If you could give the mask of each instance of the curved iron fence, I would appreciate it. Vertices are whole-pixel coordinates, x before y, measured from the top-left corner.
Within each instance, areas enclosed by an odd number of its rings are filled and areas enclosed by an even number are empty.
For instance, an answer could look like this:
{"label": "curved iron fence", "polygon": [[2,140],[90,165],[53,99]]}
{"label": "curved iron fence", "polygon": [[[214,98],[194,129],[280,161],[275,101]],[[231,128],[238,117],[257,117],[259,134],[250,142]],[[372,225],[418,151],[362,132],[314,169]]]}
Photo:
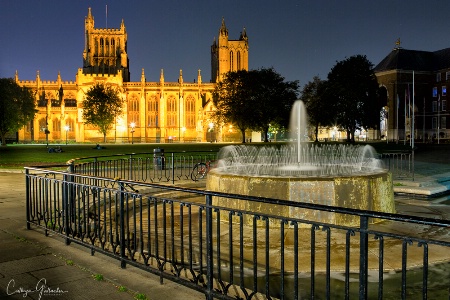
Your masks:
{"label": "curved iron fence", "polygon": [[[122,267],[132,265],[160,276],[161,281],[169,279],[201,292],[209,299],[405,299],[411,295],[423,299],[447,299],[450,282],[449,254],[450,240],[448,233],[450,221],[368,211],[215,192],[146,182],[140,168],[127,169],[122,163],[89,165],[82,173],[95,172],[96,176],[58,171],[50,168],[26,167],[27,227],[36,226],[64,237],[67,244],[74,242],[117,259]],[[359,225],[354,227],[343,226],[305,219],[288,217],[275,208],[282,206],[294,211],[313,210],[321,214],[337,214],[359,219]],[[121,179],[127,174],[138,181]],[[239,203],[231,208],[226,204],[230,202]],[[129,170],[123,174],[115,170]],[[261,208],[256,212],[252,206]]]}
{"label": "curved iron fence", "polygon": [[217,153],[210,151],[200,151],[187,153],[185,152],[176,152],[164,153],[164,150],[157,148],[153,152],[145,153],[117,154],[115,155],[80,158],[74,159],[68,162],[68,170],[72,173],[95,176],[110,178],[118,178],[128,180],[143,182],[170,182],[174,183],[181,180],[189,180],[191,172],[196,163],[216,160]]}

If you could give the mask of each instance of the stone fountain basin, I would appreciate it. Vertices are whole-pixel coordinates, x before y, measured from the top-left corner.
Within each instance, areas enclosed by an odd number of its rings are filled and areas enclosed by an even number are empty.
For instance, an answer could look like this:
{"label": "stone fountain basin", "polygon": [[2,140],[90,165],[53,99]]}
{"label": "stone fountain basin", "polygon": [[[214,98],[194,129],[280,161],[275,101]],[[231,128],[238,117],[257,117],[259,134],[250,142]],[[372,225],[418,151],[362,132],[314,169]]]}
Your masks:
{"label": "stone fountain basin", "polygon": [[[395,213],[394,196],[391,173],[385,170],[370,173],[342,176],[313,176],[303,177],[263,176],[235,174],[229,174],[218,168],[210,171],[207,177],[207,189],[211,191],[270,198],[298,202],[309,203],[388,213]],[[358,227],[360,220],[358,216],[347,215],[321,211],[292,207],[276,204],[270,204],[225,198],[213,197],[213,204],[235,210],[244,210],[253,212],[306,220],[345,226]],[[280,221],[273,220],[271,226],[280,227]],[[248,216],[245,220],[246,225],[251,225],[252,218]],[[302,227],[311,226],[307,224],[298,224]],[[378,221],[374,219],[370,219],[372,224]]]}

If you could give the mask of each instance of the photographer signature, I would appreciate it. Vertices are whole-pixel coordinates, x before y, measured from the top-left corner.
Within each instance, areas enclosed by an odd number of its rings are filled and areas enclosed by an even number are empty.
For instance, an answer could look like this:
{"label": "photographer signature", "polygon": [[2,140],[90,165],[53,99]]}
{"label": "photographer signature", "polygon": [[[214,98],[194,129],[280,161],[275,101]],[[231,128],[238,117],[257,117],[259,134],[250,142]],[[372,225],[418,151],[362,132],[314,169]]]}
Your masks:
{"label": "photographer signature", "polygon": [[25,298],[30,294],[37,293],[39,294],[39,298],[40,300],[43,295],[54,296],[61,295],[68,292],[68,291],[61,290],[58,286],[56,289],[53,289],[48,286],[47,287],[46,279],[42,277],[37,283],[34,289],[28,289],[21,287],[15,287],[16,283],[14,279],[10,280],[7,286],[7,291],[6,289],[7,295],[9,295],[22,294],[23,298]]}

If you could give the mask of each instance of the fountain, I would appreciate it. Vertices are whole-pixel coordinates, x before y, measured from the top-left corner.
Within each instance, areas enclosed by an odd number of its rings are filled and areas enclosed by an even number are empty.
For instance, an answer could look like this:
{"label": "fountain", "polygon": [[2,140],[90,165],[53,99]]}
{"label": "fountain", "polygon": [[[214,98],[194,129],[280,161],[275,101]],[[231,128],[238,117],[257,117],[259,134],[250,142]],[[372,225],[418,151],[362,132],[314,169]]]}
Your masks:
{"label": "fountain", "polygon": [[[280,147],[270,146],[226,146],[219,153],[219,160],[217,168],[209,172],[207,180],[207,189],[214,191],[232,193],[300,202],[393,213],[395,209],[391,174],[384,169],[380,161],[376,159],[373,147],[367,145],[363,146],[337,144],[321,146],[303,142],[307,126],[306,109],[301,101],[296,101],[292,110],[290,124],[291,141],[288,145]],[[255,212],[263,212],[283,216],[340,225],[355,226],[359,225],[359,218],[332,213],[274,205],[247,202],[239,203],[232,199],[219,198],[214,200],[215,204],[231,208],[249,210]]]}

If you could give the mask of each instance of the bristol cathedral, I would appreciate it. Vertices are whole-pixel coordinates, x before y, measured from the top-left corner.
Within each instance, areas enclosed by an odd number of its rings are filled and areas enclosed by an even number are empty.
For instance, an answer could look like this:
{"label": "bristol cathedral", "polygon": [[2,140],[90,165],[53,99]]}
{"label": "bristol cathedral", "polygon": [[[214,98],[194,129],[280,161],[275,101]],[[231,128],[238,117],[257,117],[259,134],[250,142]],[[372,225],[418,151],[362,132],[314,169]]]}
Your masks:
{"label": "bristol cathedral", "polygon": [[159,82],[147,82],[144,69],[141,70],[140,81],[130,82],[129,59],[127,51],[127,32],[123,19],[119,28],[96,28],[90,7],[85,20],[85,41],[82,67],[78,69],[74,81],[63,80],[59,73],[54,81],[42,80],[38,70],[35,80],[19,80],[19,75],[16,70],[15,81],[21,86],[28,87],[34,92],[38,110],[33,121],[18,132],[19,142],[43,142],[47,140],[56,142],[68,139],[72,142],[99,142],[104,140],[96,127],[84,124],[82,103],[88,90],[98,83],[113,87],[125,101],[123,112],[115,121],[107,135],[107,142],[120,143],[130,142],[130,137],[135,142],[145,142],[149,143],[187,141],[230,141],[234,137],[237,141],[239,133],[230,126],[214,123],[211,117],[215,108],[212,102],[212,94],[216,84],[228,71],[248,70],[248,38],[244,28],[237,40],[229,40],[224,18],[218,33],[211,46],[211,78],[205,82],[199,69],[197,79],[192,82],[185,82],[181,69],[177,82],[165,82],[164,69],[160,71]]}

